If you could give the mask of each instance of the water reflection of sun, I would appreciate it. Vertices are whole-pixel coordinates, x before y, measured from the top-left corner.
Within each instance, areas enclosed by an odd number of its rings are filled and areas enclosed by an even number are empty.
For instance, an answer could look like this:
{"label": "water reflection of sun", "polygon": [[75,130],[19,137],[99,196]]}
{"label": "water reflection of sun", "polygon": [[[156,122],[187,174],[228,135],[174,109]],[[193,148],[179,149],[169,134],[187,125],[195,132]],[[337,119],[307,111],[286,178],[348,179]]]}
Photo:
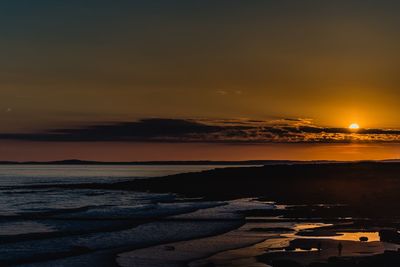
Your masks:
{"label": "water reflection of sun", "polygon": [[360,238],[364,237],[369,238],[365,241],[370,242],[380,241],[380,237],[378,232],[341,232],[340,231],[339,236],[335,236],[331,238],[337,240],[357,241],[360,241]]}

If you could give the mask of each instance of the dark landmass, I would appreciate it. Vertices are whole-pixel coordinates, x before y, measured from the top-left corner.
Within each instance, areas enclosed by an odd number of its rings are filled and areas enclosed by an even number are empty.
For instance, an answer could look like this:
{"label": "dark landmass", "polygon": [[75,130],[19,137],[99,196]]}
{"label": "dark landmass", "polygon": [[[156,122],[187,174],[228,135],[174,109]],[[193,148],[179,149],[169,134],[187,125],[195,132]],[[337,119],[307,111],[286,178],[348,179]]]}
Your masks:
{"label": "dark landmass", "polygon": [[[328,163],[339,163],[342,161],[329,161],[325,160],[311,161],[303,161],[281,160],[258,160],[236,161],[210,161],[206,160],[190,161],[143,161],[121,162],[88,161],[84,160],[72,159],[67,160],[53,161],[25,161],[21,162],[17,161],[0,161],[0,165],[134,165],[132,166],[139,165],[212,165],[229,165],[238,166],[245,165],[269,165],[292,164],[305,164]],[[384,160],[383,162],[396,162],[399,160]]]}
{"label": "dark landmass", "polygon": [[399,200],[400,178],[400,163],[385,163],[364,162],[360,163],[305,164],[281,165],[272,165],[260,167],[225,168],[195,173],[180,174],[157,178],[138,180],[110,185],[112,187],[136,190],[143,190],[157,192],[171,192],[189,196],[205,197],[217,199],[228,199],[242,197],[258,197],[283,203],[304,204],[310,203],[363,204],[378,202],[386,202]]}
{"label": "dark landmass", "polygon": [[74,159],[69,160],[53,161],[27,161],[23,162],[13,161],[0,161],[0,165],[134,165],[197,165],[254,165],[262,165],[279,164],[298,163],[302,163],[302,161],[273,160],[259,160],[237,161],[209,161],[205,160],[197,161],[148,161],[126,162],[113,162],[91,161],[80,160]]}
{"label": "dark landmass", "polygon": [[335,163],[354,163],[367,162],[398,163],[400,162],[400,160],[396,159],[392,159],[377,161],[364,161],[346,162],[342,161],[322,160],[307,161],[295,160],[257,160],[235,161],[213,161],[209,160],[187,161],[143,161],[121,162],[90,161],[85,160],[71,159],[66,160],[52,161],[22,161],[24,162],[16,161],[0,161],[0,165],[217,165],[215,166],[222,165],[240,165],[269,165],[302,164],[312,164]]}
{"label": "dark landmass", "polygon": [[328,218],[330,214],[355,217],[388,216],[400,215],[400,163],[394,162],[359,162],[357,163],[335,163],[268,165],[260,167],[223,168],[207,171],[173,175],[164,177],[145,179],[139,179],[130,181],[113,183],[96,183],[64,185],[44,185],[39,187],[83,188],[119,190],[146,191],[161,193],[174,193],[186,197],[199,197],[214,200],[220,200],[247,197],[255,197],[265,200],[288,204],[318,204],[322,203],[337,204],[347,204],[346,208],[332,208],[327,210],[322,207],[304,211],[297,209],[292,212],[313,217],[317,215]]}

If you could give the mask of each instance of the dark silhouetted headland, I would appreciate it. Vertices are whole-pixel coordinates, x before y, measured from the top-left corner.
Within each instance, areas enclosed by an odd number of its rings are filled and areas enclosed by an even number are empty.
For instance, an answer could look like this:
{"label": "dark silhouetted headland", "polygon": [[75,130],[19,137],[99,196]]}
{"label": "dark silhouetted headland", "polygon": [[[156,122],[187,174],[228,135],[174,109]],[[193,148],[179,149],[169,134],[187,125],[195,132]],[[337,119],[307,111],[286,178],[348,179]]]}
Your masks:
{"label": "dark silhouetted headland", "polygon": [[[61,185],[68,188],[88,188],[119,189],[137,191],[147,191],[161,193],[174,193],[189,197],[200,197],[208,199],[231,199],[245,197],[255,197],[285,203],[305,204],[310,203],[338,203],[351,204],[362,210],[367,207],[366,211],[386,214],[400,211],[394,208],[400,205],[400,168],[400,162],[357,162],[352,163],[285,164],[269,165],[258,167],[223,168],[194,173],[189,173],[146,179],[141,179],[130,181],[104,184],[94,183]],[[375,206],[377,210],[370,209]]]}
{"label": "dark silhouetted headland", "polygon": [[[0,165],[64,165],[210,165],[214,165],[218,166],[223,165],[227,166],[232,165],[236,166],[237,165],[241,166],[244,165],[263,165],[278,164],[301,163],[307,163],[303,161],[276,160],[259,160],[237,161],[210,161],[206,160],[190,161],[142,161],[122,162],[90,161],[74,159],[67,159],[69,160],[51,161],[25,161],[21,162],[17,161],[0,161]],[[317,161],[320,162],[325,162],[323,161]]]}

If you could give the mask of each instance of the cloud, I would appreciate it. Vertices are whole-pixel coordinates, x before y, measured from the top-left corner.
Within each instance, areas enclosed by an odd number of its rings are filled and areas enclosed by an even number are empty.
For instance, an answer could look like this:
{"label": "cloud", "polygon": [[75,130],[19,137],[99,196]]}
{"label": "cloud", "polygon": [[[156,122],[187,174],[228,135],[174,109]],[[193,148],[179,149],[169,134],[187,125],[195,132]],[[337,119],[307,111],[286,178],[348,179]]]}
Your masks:
{"label": "cloud", "polygon": [[81,128],[69,128],[43,131],[38,133],[28,133],[0,134],[0,139],[8,140],[78,142],[112,141],[133,142],[186,142],[247,143],[337,143],[360,142],[400,142],[400,130],[392,129],[360,129],[354,132],[346,128],[332,128],[313,125],[309,119],[289,118],[268,121],[256,120],[207,120],[156,118],[151,119],[143,119],[136,121],[94,125]]}
{"label": "cloud", "polygon": [[0,139],[12,139],[36,141],[135,141],[158,140],[179,139],[185,136],[193,133],[204,134],[210,134],[221,129],[216,126],[208,125],[189,120],[169,119],[144,119],[134,122],[127,122],[89,126],[85,128],[63,129],[52,130],[41,133],[15,134],[0,134]]}

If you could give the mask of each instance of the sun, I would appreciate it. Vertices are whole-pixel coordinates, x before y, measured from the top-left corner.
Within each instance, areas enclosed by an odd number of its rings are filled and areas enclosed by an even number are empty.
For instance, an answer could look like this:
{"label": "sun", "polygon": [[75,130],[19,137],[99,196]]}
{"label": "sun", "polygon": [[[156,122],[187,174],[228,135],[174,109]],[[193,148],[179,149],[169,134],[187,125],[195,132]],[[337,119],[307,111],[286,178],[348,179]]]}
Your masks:
{"label": "sun", "polygon": [[356,130],[360,128],[358,124],[357,123],[353,123],[349,125],[348,128],[352,130]]}

